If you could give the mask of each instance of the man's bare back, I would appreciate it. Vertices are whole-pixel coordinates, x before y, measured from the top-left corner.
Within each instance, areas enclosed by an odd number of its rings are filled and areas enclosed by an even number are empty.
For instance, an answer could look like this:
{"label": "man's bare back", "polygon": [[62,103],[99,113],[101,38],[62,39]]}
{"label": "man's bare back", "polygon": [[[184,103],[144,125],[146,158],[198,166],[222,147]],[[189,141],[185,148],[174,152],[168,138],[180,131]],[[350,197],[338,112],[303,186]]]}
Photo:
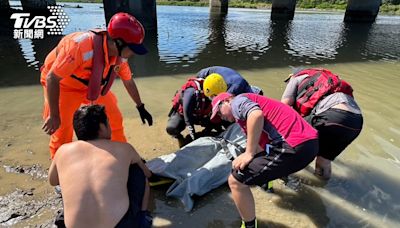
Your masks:
{"label": "man's bare back", "polygon": [[134,163],[138,163],[143,168],[143,164],[140,157],[131,145],[127,143],[115,142],[105,139],[97,139],[99,140],[82,141],[78,141],[63,145],[57,152],[49,171],[50,184],[60,184],[62,191],[64,206],[65,222],[67,227],[114,227],[121,219],[129,208],[129,201],[127,189],[127,183],[129,170],[129,166]]}

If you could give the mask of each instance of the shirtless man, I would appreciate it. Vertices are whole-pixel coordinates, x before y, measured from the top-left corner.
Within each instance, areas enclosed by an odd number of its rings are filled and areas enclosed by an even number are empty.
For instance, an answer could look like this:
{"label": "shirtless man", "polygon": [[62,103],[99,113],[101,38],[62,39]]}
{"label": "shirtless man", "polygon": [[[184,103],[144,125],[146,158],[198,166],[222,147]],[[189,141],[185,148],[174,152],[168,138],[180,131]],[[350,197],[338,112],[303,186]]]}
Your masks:
{"label": "shirtless man", "polygon": [[73,124],[78,140],[74,142],[62,145],[53,160],[49,170],[49,181],[52,186],[61,185],[64,208],[64,215],[66,227],[143,227],[140,223],[148,205],[149,188],[145,176],[150,177],[151,173],[142,161],[140,156],[130,144],[111,141],[111,129],[108,122],[104,107],[98,105],[82,106],[75,112]]}

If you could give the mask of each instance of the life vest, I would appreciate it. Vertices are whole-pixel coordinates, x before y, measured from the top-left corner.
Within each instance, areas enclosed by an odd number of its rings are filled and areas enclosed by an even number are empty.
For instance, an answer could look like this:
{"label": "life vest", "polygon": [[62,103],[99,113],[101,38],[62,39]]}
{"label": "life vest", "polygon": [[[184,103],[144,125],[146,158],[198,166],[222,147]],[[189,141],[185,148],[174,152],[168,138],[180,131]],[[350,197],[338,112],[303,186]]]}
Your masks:
{"label": "life vest", "polygon": [[198,118],[209,118],[212,110],[211,102],[204,94],[203,89],[203,85],[204,79],[202,78],[197,78],[193,77],[188,79],[186,83],[182,86],[180,90],[178,90],[172,100],[172,108],[177,111],[181,114],[183,115],[183,107],[182,103],[183,95],[184,91],[188,88],[194,88],[195,90],[196,101],[195,105],[195,109],[192,114]]}
{"label": "life vest", "polygon": [[121,57],[118,57],[115,65],[110,66],[109,70],[107,74],[106,78],[103,79],[103,74],[105,66],[105,61],[103,45],[104,39],[104,34],[107,32],[103,30],[90,30],[90,34],[93,40],[93,60],[91,74],[90,79],[88,80],[80,78],[74,75],[70,76],[75,79],[88,86],[87,99],[91,101],[97,100],[97,99],[101,93],[102,96],[106,95],[114,81],[117,76],[117,68],[122,61]]}
{"label": "life vest", "polygon": [[295,104],[294,108],[299,112],[301,116],[306,116],[310,114],[310,113],[317,103],[325,97],[336,92],[342,92],[349,95],[353,97],[353,90],[350,84],[343,80],[338,76],[326,69],[311,68],[300,71],[291,77],[295,77],[302,76],[306,74],[308,75],[298,86],[297,91],[297,95]]}

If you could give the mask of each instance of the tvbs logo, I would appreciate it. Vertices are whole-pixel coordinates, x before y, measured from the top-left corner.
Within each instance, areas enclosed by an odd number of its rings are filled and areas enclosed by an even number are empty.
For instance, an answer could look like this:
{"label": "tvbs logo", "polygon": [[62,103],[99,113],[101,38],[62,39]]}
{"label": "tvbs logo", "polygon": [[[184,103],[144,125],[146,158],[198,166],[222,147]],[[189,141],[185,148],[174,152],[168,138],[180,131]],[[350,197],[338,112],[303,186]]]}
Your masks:
{"label": "tvbs logo", "polygon": [[14,29],[18,29],[22,28],[24,29],[28,29],[32,27],[36,29],[41,29],[46,28],[50,29],[51,28],[55,28],[57,25],[57,16],[50,16],[46,18],[45,16],[37,16],[33,17],[30,21],[30,13],[15,13],[11,15],[11,19],[15,19]]}
{"label": "tvbs logo", "polygon": [[32,18],[30,13],[15,13],[11,15],[10,19],[15,20],[14,27],[14,39],[43,39],[46,31],[48,35],[61,35],[64,29],[70,20],[60,6],[47,6],[52,15],[50,16],[41,16],[39,15]]}

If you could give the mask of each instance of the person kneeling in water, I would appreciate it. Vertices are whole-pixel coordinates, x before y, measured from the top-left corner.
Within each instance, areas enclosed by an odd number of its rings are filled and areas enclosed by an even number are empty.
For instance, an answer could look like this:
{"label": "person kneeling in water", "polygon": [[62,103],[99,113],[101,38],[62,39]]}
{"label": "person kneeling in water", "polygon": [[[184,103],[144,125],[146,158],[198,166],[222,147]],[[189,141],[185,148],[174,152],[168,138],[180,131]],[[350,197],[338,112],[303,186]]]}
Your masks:
{"label": "person kneeling in water", "polygon": [[126,143],[111,141],[111,129],[103,106],[95,105],[81,106],[74,114],[73,124],[78,140],[61,146],[55,156],[49,170],[49,183],[54,186],[60,184],[64,207],[65,227],[151,227],[152,220],[147,210],[149,191],[147,178],[151,176],[151,172],[145,165],[139,155],[131,145]]}

